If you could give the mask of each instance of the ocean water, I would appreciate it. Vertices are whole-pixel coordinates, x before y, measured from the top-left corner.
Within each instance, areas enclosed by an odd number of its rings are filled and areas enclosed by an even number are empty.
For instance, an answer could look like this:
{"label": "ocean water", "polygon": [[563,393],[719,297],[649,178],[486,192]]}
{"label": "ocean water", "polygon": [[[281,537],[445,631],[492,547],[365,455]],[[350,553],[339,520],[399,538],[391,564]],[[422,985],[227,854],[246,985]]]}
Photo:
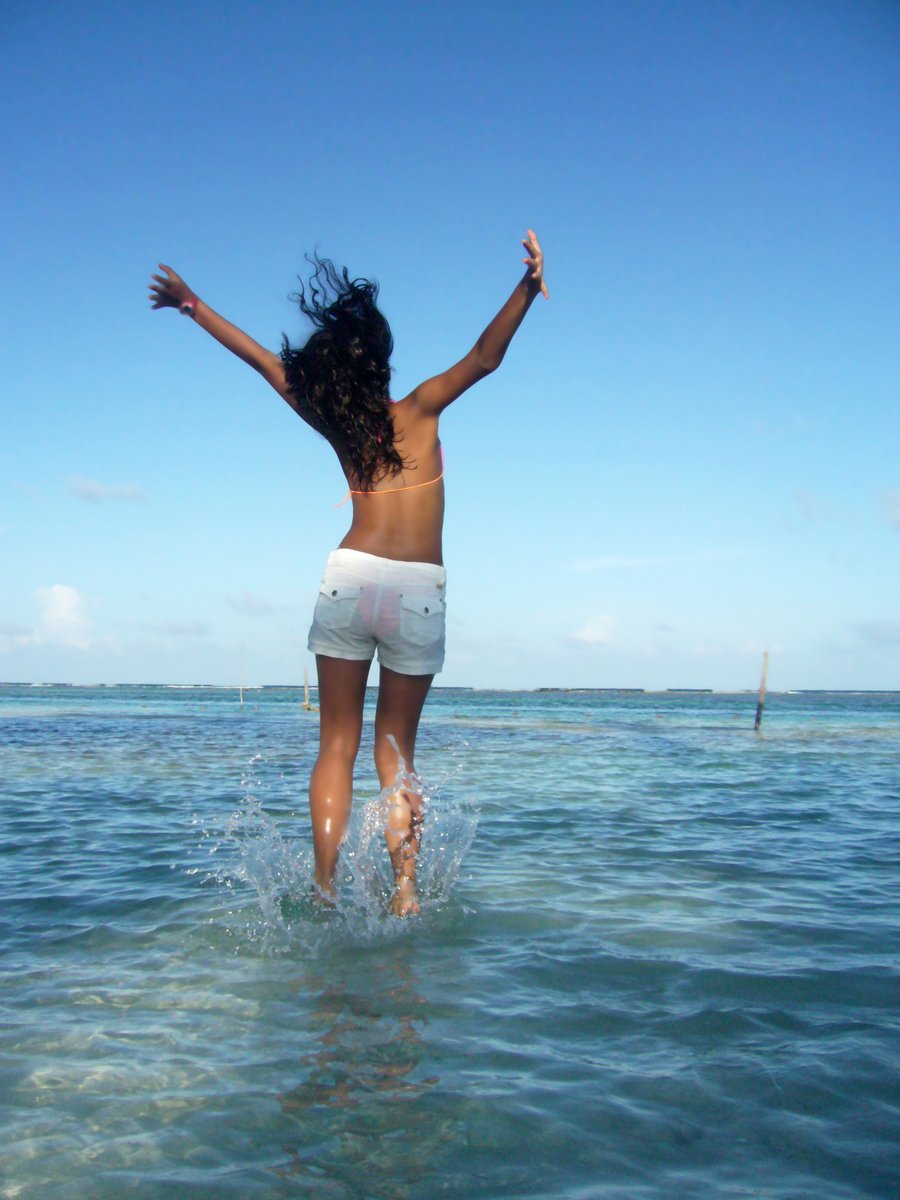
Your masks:
{"label": "ocean water", "polygon": [[642,1200],[754,1197],[842,1200],[900,1196],[900,979],[897,968],[900,694],[770,695],[760,736],[753,735],[754,695],[435,692],[425,711],[417,760],[427,798],[422,916],[401,922],[386,915],[386,856],[379,842],[368,724],[337,912],[309,901],[310,845],[305,789],[316,746],[316,716],[302,711],[297,691],[223,689],[0,687],[0,1131],[0,1200],[105,1200],[201,1197],[427,1200],[438,1197]]}

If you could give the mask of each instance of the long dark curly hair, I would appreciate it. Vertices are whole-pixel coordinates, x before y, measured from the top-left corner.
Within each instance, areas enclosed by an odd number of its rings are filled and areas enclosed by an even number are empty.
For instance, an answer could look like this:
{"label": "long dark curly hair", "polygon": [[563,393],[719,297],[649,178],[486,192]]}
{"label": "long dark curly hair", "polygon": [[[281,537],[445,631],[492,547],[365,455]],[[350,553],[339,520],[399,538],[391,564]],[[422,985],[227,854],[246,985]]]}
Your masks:
{"label": "long dark curly hair", "polygon": [[333,445],[356,487],[368,492],[379,478],[400,471],[407,464],[395,446],[395,434],[388,407],[393,339],[388,322],[377,307],[378,285],[366,279],[351,279],[345,267],[339,271],[332,261],[315,255],[306,259],[315,270],[305,285],[301,278],[299,291],[292,297],[316,328],[302,348],[293,349],[284,335],[281,354],[287,383],[302,416]]}

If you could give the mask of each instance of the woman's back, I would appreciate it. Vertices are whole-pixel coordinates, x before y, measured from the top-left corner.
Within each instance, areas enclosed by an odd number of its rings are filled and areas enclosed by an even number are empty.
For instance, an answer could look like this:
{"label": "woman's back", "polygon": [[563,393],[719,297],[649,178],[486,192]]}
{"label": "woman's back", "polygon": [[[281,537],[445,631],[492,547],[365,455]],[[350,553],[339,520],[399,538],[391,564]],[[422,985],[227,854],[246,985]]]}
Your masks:
{"label": "woman's back", "polygon": [[403,471],[381,479],[368,491],[351,489],[349,494],[353,503],[353,523],[339,546],[399,561],[442,563],[442,531],[444,511],[444,488],[442,455],[438,434],[438,417],[422,412],[413,394],[391,406],[390,412],[395,434],[394,442],[405,463]]}

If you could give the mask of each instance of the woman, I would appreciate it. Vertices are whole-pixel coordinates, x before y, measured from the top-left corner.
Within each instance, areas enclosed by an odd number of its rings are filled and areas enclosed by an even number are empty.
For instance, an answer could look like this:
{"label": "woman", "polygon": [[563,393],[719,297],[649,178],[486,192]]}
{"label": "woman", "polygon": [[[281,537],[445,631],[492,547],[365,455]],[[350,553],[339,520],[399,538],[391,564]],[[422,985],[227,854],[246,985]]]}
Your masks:
{"label": "woman", "polygon": [[[543,277],[543,255],[535,232],[528,230],[524,276],[468,354],[448,370],[425,381],[399,402],[389,399],[391,331],[376,305],[378,286],[336,270],[330,261],[315,258],[312,279],[296,298],[316,328],[302,349],[292,349],[285,340],[280,356],[268,351],[209,308],[169,266],[151,278],[150,297],[153,308],[178,308],[240,358],[256,369],[303,419],[331,443],[347,479],[354,510],[350,529],[326,565],[308,646],[316,653],[320,715],[320,748],[309,786],[317,888],[326,902],[333,896],[335,871],[350,812],[354,764],[360,741],[366,682],[376,647],[381,672],[375,722],[375,762],[383,790],[393,787],[398,777],[398,751],[413,774],[416,732],[425,699],[444,658],[443,468],[438,429],[441,412],[464,392],[499,366],[512,338],[538,292],[549,295]],[[417,912],[416,865],[421,833],[421,797],[411,788],[396,785],[385,833],[396,883],[391,908],[398,917]]]}

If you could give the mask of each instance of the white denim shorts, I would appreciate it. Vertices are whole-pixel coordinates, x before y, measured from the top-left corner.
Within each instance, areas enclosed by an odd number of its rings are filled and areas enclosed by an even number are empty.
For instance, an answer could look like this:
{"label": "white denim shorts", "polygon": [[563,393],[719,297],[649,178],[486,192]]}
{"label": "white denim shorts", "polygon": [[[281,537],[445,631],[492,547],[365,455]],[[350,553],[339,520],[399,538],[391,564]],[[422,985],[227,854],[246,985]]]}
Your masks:
{"label": "white denim shorts", "polygon": [[350,549],[337,549],[330,554],[323,576],[307,647],[314,653],[347,660],[371,660],[377,647],[379,662],[389,669],[409,676],[439,673],[444,662],[446,569],[436,564],[392,560]]}

